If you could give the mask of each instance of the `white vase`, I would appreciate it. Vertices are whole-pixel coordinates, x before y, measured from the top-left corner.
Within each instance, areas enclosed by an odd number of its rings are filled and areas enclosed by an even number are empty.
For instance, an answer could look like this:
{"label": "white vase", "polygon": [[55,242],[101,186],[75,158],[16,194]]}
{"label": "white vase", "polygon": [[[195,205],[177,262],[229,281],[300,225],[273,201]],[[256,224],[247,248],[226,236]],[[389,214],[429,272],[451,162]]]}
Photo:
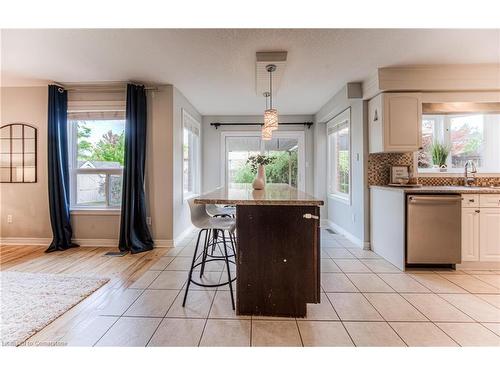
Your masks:
{"label": "white vase", "polygon": [[265,188],[265,170],[264,165],[259,165],[258,168],[257,175],[254,180],[252,184],[253,189],[257,190],[261,190]]}

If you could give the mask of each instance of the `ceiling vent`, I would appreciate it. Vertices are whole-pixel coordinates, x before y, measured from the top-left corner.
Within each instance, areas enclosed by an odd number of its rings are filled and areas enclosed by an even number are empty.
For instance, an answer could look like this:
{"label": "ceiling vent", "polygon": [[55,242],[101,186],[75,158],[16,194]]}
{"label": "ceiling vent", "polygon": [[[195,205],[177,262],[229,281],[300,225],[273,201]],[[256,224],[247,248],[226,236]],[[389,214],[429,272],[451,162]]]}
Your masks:
{"label": "ceiling vent", "polygon": [[266,67],[271,64],[276,65],[276,70],[272,73],[273,87],[273,91],[275,92],[279,91],[280,85],[286,64],[287,55],[287,51],[272,51],[268,52],[256,52],[256,94],[260,96],[269,91],[269,73]]}

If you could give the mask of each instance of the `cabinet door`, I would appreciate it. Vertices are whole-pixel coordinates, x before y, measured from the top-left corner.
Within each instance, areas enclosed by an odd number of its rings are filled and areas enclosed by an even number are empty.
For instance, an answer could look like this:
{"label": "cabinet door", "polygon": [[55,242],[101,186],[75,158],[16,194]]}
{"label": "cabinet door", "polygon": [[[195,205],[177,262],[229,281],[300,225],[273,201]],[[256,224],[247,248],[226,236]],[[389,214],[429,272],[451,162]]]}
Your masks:
{"label": "cabinet door", "polygon": [[462,261],[479,261],[479,232],[480,216],[479,209],[475,208],[462,208],[462,225],[461,229],[462,243]]}
{"label": "cabinet door", "polygon": [[500,208],[480,208],[480,261],[500,261]]}
{"label": "cabinet door", "polygon": [[368,102],[368,120],[369,142],[369,153],[379,153],[384,151],[383,136],[383,124],[382,101],[382,93],[373,98]]}
{"label": "cabinet door", "polygon": [[384,94],[384,149],[388,152],[404,152],[417,151],[421,146],[421,115],[422,111],[421,96],[419,93],[388,93]]}

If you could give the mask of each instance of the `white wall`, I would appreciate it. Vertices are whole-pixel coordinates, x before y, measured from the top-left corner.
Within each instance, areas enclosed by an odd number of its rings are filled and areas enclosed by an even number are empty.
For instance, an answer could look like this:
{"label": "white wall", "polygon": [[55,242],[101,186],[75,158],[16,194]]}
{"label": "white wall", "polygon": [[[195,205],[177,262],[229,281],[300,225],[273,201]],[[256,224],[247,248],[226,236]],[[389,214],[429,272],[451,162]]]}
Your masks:
{"label": "white wall", "polygon": [[[366,105],[362,99],[350,99],[347,85],[329,101],[325,104],[315,116],[315,151],[314,155],[315,177],[315,195],[320,198],[326,199],[327,205],[325,209],[328,220],[355,238],[361,243],[367,243],[369,239],[369,193],[367,185],[367,157],[368,151]],[[327,196],[326,186],[327,164],[326,123],[334,117],[349,107],[351,107],[351,204],[336,200]]]}
{"label": "white wall", "polygon": [[[193,118],[201,124],[202,122],[202,117],[199,113],[184,96],[180,91],[174,88],[173,93],[173,182],[173,238],[176,239],[191,226],[190,216],[188,203],[183,198],[183,162],[182,157],[183,147],[183,132],[182,113],[183,109],[189,113]],[[200,128],[201,133],[200,136],[203,140],[203,132]]]}
{"label": "white wall", "polygon": [[[202,144],[202,170],[203,174],[202,179],[202,192],[207,192],[221,186],[221,132],[234,130],[237,131],[256,131],[260,130],[260,126],[222,126],[217,129],[209,124],[212,122],[263,122],[263,116],[204,116],[202,126],[203,131]],[[279,130],[287,130],[304,131],[305,137],[305,191],[311,194],[314,194],[313,168],[314,146],[313,134],[314,126],[309,129],[301,125],[281,125]],[[313,121],[313,116],[309,115],[282,115],[279,119],[283,122],[300,122]]]}

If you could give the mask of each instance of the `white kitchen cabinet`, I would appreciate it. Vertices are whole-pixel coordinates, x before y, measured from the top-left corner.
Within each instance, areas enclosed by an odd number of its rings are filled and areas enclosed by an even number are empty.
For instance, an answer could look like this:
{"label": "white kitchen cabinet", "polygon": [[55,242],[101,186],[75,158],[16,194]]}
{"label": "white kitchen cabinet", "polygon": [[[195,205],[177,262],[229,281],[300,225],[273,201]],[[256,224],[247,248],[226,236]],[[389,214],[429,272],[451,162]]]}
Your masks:
{"label": "white kitchen cabinet", "polygon": [[369,153],[392,152],[408,152],[417,151],[421,146],[421,124],[422,112],[421,93],[381,93],[370,100],[368,104],[369,148]]}
{"label": "white kitchen cabinet", "polygon": [[479,259],[481,261],[500,261],[500,208],[492,208],[488,207],[486,208],[480,207],[480,222]]}
{"label": "white kitchen cabinet", "polygon": [[483,194],[481,195],[480,196],[480,206],[483,207],[490,207],[494,208],[496,207],[500,208],[500,194]]}
{"label": "white kitchen cabinet", "polygon": [[462,261],[479,261],[479,253],[480,219],[480,212],[479,208],[462,208],[462,224],[461,228],[462,244]]}

